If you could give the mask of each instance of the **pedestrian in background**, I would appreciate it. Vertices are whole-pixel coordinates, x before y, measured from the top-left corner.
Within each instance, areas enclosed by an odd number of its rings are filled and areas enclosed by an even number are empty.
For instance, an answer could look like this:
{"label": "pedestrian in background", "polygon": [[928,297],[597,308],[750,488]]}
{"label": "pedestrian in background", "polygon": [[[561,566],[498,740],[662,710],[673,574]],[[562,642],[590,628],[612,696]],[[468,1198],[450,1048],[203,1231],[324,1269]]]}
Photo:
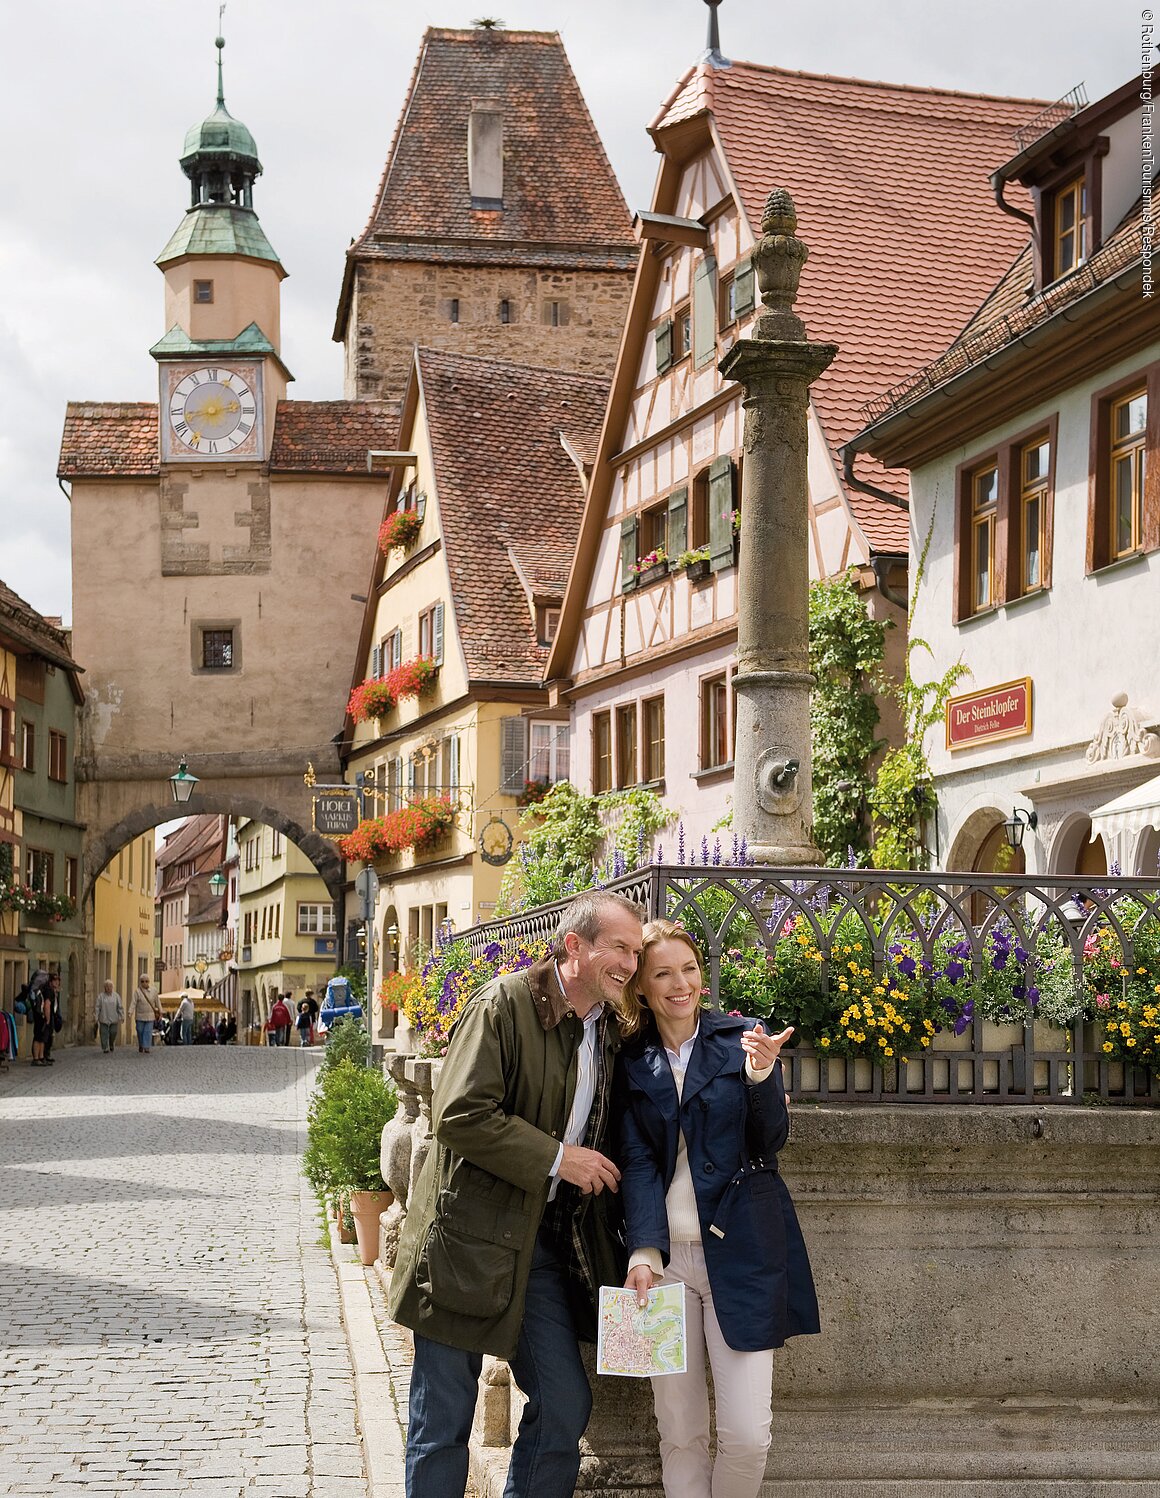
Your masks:
{"label": "pedestrian in background", "polygon": [[50,1044],[52,1029],[51,997],[49,991],[49,975],[46,969],[38,969],[28,983],[27,1014],[33,1025],[33,1034],[30,1065],[41,1066],[50,1064],[47,1054],[47,1048]]}
{"label": "pedestrian in background", "polygon": [[179,1034],[178,1043],[187,1046],[193,1043],[193,1026],[195,1014],[194,1005],[188,994],[184,994],[180,1002],[174,1018],[179,1027]]}
{"label": "pedestrian in background", "polygon": [[277,1046],[288,1046],[291,1026],[291,1014],[281,994],[272,1007],[267,1027],[270,1038],[270,1044]]}
{"label": "pedestrian in background", "polygon": [[61,977],[59,972],[53,972],[49,977],[46,993],[48,1008],[44,1039],[44,1064],[49,1065],[55,1064],[51,1055],[55,1036],[63,1027],[63,1018],[60,999]]}
{"label": "pedestrian in background", "polygon": [[111,1054],[119,1037],[119,1027],[124,1018],[124,1009],[121,997],[114,989],[112,980],[106,979],[96,1002],[96,1014],[102,1051],[107,1054]]}
{"label": "pedestrian in background", "polygon": [[306,1047],[311,1044],[313,1024],[308,1002],[304,999],[298,1006],[298,1013],[295,1023],[299,1034],[301,1047]]}
{"label": "pedestrian in background", "polygon": [[162,1018],[160,1009],[150,990],[148,977],[143,974],[134,993],[133,999],[135,1024],[137,1033],[139,1053],[148,1055],[152,1047],[154,1024]]}
{"label": "pedestrian in background", "polygon": [[318,1017],[320,1010],[320,1006],[311,989],[305,989],[304,1001],[309,1007],[311,1022],[310,1043],[315,1045],[317,1037]]}
{"label": "pedestrian in background", "polygon": [[[820,1331],[818,1309],[806,1248],[788,1191],[778,1172],[776,1154],[788,1137],[789,1123],[779,1055],[793,1028],[771,1035],[761,1022],[701,1008],[702,972],[699,951],[690,935],[673,922],[655,919],[644,927],[640,967],[626,991],[623,1027],[629,1036],[618,1060],[615,1103],[629,1265],[626,1283],[643,1307],[654,1284],[684,1284],[687,1371],[652,1379],[665,1498],[758,1498],[771,1436],[773,1353],[789,1336]],[[714,1380],[716,1458],[709,1455],[710,1417],[705,1364],[706,1349]]]}

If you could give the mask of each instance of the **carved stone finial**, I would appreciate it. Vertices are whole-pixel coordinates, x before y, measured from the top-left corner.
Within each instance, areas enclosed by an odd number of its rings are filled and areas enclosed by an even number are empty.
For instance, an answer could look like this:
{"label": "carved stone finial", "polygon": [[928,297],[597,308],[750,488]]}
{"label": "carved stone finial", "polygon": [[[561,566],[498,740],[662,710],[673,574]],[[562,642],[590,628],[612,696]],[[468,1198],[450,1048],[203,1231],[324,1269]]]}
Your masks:
{"label": "carved stone finial", "polygon": [[1111,697],[1112,711],[1106,715],[1086,751],[1085,758],[1090,763],[1120,759],[1132,754],[1141,754],[1154,759],[1160,753],[1160,740],[1147,729],[1147,715],[1128,706],[1128,695],[1120,690]]}
{"label": "carved stone finial", "polygon": [[806,340],[805,326],[792,310],[797,294],[801,271],[809,253],[807,245],[796,236],[797,217],[792,198],[785,188],[774,188],[767,198],[761,221],[762,237],[754,248],[753,261],[762,302],[766,310],[759,317],[753,331],[754,338],[761,340]]}
{"label": "carved stone finial", "polygon": [[795,206],[791,196],[786,188],[774,188],[768,195],[761,218],[761,227],[763,234],[772,234],[793,235],[797,226],[797,218]]}

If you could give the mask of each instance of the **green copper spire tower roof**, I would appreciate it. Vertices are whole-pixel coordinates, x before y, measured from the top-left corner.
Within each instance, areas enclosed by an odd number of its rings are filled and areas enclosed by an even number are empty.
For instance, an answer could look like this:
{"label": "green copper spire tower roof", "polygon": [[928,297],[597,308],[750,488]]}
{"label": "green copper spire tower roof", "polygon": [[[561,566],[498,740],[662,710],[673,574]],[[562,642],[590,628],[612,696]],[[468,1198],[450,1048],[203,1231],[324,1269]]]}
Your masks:
{"label": "green copper spire tower roof", "polygon": [[253,182],[263,171],[251,131],[229,113],[225,106],[222,61],[224,37],[216,37],[218,80],[215,110],[186,133],[180,165],[191,183],[191,207],[156,262],[161,267],[185,255],[235,255],[281,263],[263,232],[253,208]]}

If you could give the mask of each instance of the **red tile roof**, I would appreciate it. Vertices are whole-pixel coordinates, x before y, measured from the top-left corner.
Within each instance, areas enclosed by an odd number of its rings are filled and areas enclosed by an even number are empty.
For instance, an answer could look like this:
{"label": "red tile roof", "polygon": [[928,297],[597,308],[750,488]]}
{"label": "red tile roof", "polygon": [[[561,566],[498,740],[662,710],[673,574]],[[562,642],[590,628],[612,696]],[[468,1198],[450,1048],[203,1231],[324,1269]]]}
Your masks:
{"label": "red tile roof", "polygon": [[[729,68],[699,67],[685,77],[649,128],[659,131],[711,110],[751,229],[758,235],[762,208],[771,188],[784,185],[795,199],[800,235],[810,248],[796,308],[813,339],[839,343],[840,355],[813,387],[814,408],[833,452],[862,427],[861,405],[942,351],[995,285],[1028,235],[1023,223],[994,211],[989,175],[1013,151],[1012,133],[1042,109],[1044,103],[817,75],[735,61]],[[852,510],[875,550],[906,550],[908,515],[871,497],[849,493]],[[905,497],[905,478],[862,458],[857,472],[868,481]],[[1018,206],[1029,206],[1013,188],[1009,198]]]}
{"label": "red tile roof", "polygon": [[[399,414],[396,402],[336,402],[280,401],[277,408],[270,471],[330,474],[367,474],[367,449],[386,449],[395,446]],[[158,435],[158,407],[152,403],[72,403],[67,408],[58,471],[61,478],[94,477],[151,477],[159,474]]]}
{"label": "red tile roof", "polygon": [[537,640],[527,595],[509,555],[509,548],[535,594],[561,599],[576,543],[584,499],[583,479],[559,439],[562,431],[575,448],[588,451],[596,441],[608,394],[607,380],[420,348],[416,355],[432,450],[442,536],[450,574],[456,622],[471,678],[539,685],[549,652]]}
{"label": "red tile roof", "polygon": [[159,471],[158,410],[156,403],[141,402],[127,403],[70,402],[67,406],[58,467],[58,477],[139,477],[156,475]]}
{"label": "red tile roof", "polygon": [[271,472],[308,472],[332,474],[367,474],[367,450],[395,448],[398,431],[399,410],[397,402],[339,400],[326,402],[285,400],[278,402],[270,463]]}
{"label": "red tile roof", "polygon": [[[424,258],[459,263],[545,264],[544,246],[555,246],[554,262],[632,268],[638,255],[627,207],[557,33],[476,29],[427,29],[367,227],[349,253],[351,257]],[[474,99],[497,101],[504,120],[504,210],[472,209],[467,166],[467,119]]]}
{"label": "red tile roof", "polygon": [[73,674],[73,683],[76,688],[75,673],[81,670],[72,657],[69,634],[59,627],[59,621],[51,621],[37,611],[4,582],[0,580],[0,639],[15,647],[18,653],[30,653],[38,655]]}

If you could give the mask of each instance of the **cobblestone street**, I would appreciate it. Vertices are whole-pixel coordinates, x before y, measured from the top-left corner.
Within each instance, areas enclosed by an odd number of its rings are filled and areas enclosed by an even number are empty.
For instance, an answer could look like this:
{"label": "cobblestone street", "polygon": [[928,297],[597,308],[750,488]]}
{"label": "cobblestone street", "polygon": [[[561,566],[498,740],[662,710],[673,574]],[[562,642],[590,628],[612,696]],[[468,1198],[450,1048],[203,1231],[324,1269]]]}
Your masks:
{"label": "cobblestone street", "polygon": [[131,1044],[106,1057],[98,1049],[60,1050],[51,1070],[15,1063],[0,1078],[0,1139],[3,1149],[0,1303],[0,1493],[38,1498],[143,1492],[226,1498],[367,1498],[348,1348],[339,1311],[335,1272],[314,1202],[298,1173],[309,1081],[319,1053],[232,1047],[161,1049],[143,1058]]}

